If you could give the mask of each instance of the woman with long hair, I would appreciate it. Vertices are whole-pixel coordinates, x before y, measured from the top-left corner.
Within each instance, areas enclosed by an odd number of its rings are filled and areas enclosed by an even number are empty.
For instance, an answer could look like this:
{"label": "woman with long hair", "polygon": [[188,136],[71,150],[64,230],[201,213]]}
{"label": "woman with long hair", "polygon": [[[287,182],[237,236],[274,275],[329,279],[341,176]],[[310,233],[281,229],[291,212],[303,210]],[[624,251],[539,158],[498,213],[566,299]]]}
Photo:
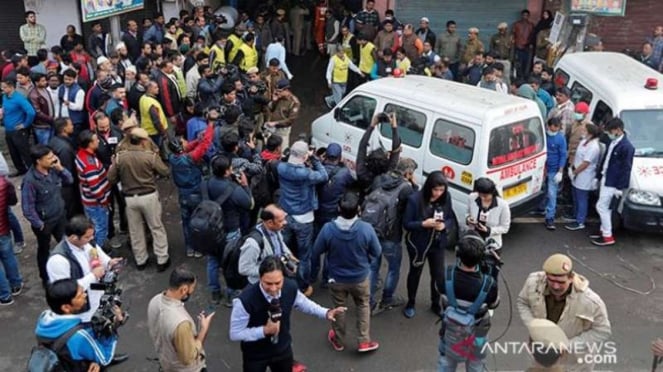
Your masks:
{"label": "woman with long hair", "polygon": [[586,132],[586,136],[579,144],[575,155],[573,164],[569,167],[568,174],[572,182],[572,191],[575,222],[564,226],[565,228],[572,231],[584,229],[588,206],[588,200],[590,191],[594,189],[594,181],[596,177],[596,170],[601,154],[601,150],[598,137],[600,133],[599,127],[591,123],[585,124]]}
{"label": "woman with long hair", "polygon": [[427,259],[430,273],[431,309],[436,315],[441,313],[440,295],[437,288],[444,285],[444,255],[448,231],[456,231],[456,221],[452,206],[452,200],[449,193],[447,180],[441,171],[435,171],[428,176],[421,190],[413,194],[408,198],[403,219],[403,225],[406,232],[405,240],[410,262],[410,267],[407,279],[408,302],[403,311],[406,318],[412,318],[415,314],[415,300],[424,264]]}

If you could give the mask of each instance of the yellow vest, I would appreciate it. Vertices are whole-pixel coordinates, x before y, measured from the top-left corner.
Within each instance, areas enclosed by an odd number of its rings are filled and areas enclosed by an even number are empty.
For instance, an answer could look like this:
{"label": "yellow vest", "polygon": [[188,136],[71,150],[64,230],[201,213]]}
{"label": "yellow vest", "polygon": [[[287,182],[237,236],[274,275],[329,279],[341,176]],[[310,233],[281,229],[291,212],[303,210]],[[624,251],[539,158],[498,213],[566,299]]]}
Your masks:
{"label": "yellow vest", "polygon": [[232,42],[232,48],[229,53],[229,61],[231,64],[244,41],[234,34],[231,34],[228,38],[228,40]]}
{"label": "yellow vest", "polygon": [[347,83],[350,60],[347,56],[343,59],[339,58],[336,54],[332,57],[334,62],[334,67],[332,73],[332,83],[336,83],[341,84]]}
{"label": "yellow vest", "polygon": [[367,42],[364,46],[360,46],[360,57],[359,68],[362,72],[369,75],[371,71],[375,62],[372,53],[374,51],[375,47],[373,43]]}
{"label": "yellow vest", "polygon": [[226,65],[225,54],[225,50],[218,46],[219,45],[214,44],[211,48],[210,50],[210,54],[214,52],[214,58],[211,62],[212,68],[215,72],[218,68]]}
{"label": "yellow vest", "polygon": [[254,46],[250,46],[245,43],[241,45],[240,49],[243,53],[244,57],[239,66],[242,71],[246,72],[249,68],[253,67],[257,67],[258,63],[258,54]]}
{"label": "yellow vest", "polygon": [[146,130],[149,135],[155,135],[159,134],[151,118],[149,111],[150,111],[150,107],[154,105],[158,108],[160,120],[163,127],[167,130],[168,124],[167,119],[163,110],[160,103],[154,98],[146,94],[144,94],[139,101],[139,107],[141,123],[141,127]]}
{"label": "yellow vest", "polygon": [[407,71],[409,70],[411,66],[411,62],[410,61],[406,56],[402,61],[397,61],[397,67],[402,70],[403,75],[406,75]]}
{"label": "yellow vest", "polygon": [[344,49],[346,56],[351,59],[352,61],[354,56],[353,55],[352,48],[350,44],[351,40],[353,39],[354,35],[350,33],[348,33],[347,37],[343,37],[342,42],[342,46]]}

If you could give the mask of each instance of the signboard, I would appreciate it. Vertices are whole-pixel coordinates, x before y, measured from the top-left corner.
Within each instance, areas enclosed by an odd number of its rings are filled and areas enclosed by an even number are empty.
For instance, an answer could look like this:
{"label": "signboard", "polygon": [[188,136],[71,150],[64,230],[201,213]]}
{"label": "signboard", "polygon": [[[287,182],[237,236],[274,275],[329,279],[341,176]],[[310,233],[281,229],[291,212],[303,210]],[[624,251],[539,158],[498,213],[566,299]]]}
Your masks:
{"label": "signboard", "polygon": [[131,11],[143,9],[144,5],[144,0],[80,0],[83,18],[83,22],[87,22],[106,18]]}
{"label": "signboard", "polygon": [[571,12],[581,12],[604,16],[624,16],[625,14],[626,0],[571,0]]}
{"label": "signboard", "polygon": [[550,34],[548,38],[549,41],[553,44],[554,44],[558,41],[563,25],[564,25],[565,15],[560,12],[556,12]]}

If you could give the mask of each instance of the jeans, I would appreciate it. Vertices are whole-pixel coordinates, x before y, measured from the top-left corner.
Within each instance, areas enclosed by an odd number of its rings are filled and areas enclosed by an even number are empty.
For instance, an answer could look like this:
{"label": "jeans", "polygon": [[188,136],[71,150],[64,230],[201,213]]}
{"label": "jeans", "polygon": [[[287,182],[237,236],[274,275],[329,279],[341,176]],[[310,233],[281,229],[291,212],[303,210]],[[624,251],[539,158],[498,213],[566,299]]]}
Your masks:
{"label": "jeans", "polygon": [[185,250],[192,249],[190,242],[190,228],[189,223],[193,212],[202,199],[201,194],[187,194],[183,193],[179,195],[179,200],[181,216],[185,246]]}
{"label": "jeans", "polygon": [[[207,255],[207,269],[208,287],[211,292],[221,292],[221,285],[219,280],[220,258],[213,255]],[[235,231],[226,234],[226,247],[230,246],[232,242],[241,238],[241,234],[239,229]]]}
{"label": "jeans", "polygon": [[49,143],[50,139],[52,136],[52,130],[50,129],[34,128],[34,130],[35,142],[39,144],[46,145]]}
{"label": "jeans", "polygon": [[[439,348],[440,352],[439,365],[438,372],[452,372],[456,371],[459,362],[452,358],[447,358],[444,354],[444,341],[440,339]],[[466,360],[464,363],[466,372],[480,372],[484,371],[484,364],[483,360],[480,359],[472,361]]]}
{"label": "jeans", "polygon": [[573,187],[574,206],[576,222],[579,224],[584,224],[587,216],[589,194],[589,190],[583,190]]}
{"label": "jeans", "polygon": [[64,235],[65,219],[64,214],[62,217],[52,222],[45,222],[41,230],[39,230],[33,226],[32,229],[37,241],[37,259],[40,278],[45,286],[49,282],[46,268],[46,264],[50,254],[50,248],[51,236],[56,242],[60,242]]}
{"label": "jeans", "polygon": [[372,305],[377,302],[375,298],[377,290],[380,275],[379,273],[383,255],[386,260],[388,268],[383,288],[382,301],[384,303],[389,303],[393,298],[394,293],[398,284],[400,273],[400,269],[402,258],[402,247],[400,243],[387,240],[379,240],[382,248],[382,254],[373,260],[371,264],[371,297],[370,301]]}
{"label": "jeans", "polygon": [[92,222],[94,226],[95,232],[95,242],[98,246],[103,248],[107,240],[108,234],[108,222],[109,210],[107,206],[84,206],[84,210],[85,214]]}
{"label": "jeans", "polygon": [[32,161],[30,156],[29,131],[28,129],[22,129],[18,130],[5,132],[8,149],[14,166],[19,174],[24,174],[31,165]]}
{"label": "jeans", "polygon": [[346,91],[347,85],[346,83],[332,83],[331,86],[332,94],[335,105],[337,105],[340,103],[344,96]]}
{"label": "jeans", "polygon": [[22,243],[25,241],[22,229],[19,221],[14,213],[11,209],[8,210],[9,218],[9,222],[11,231],[13,234],[15,244],[16,243]]}
{"label": "jeans", "polygon": [[314,272],[317,275],[319,268],[319,262],[312,262],[311,258],[311,254],[313,243],[314,223],[298,223],[291,215],[287,215],[287,225],[282,234],[284,240],[290,248],[295,240],[297,247],[297,257],[300,261],[298,269],[298,283],[301,290],[305,290],[314,278],[311,277]]}
{"label": "jeans", "polygon": [[11,297],[11,288],[18,287],[22,284],[22,279],[17,261],[13,250],[13,246],[10,234],[0,236],[0,299],[4,300]]}
{"label": "jeans", "polygon": [[546,186],[545,211],[545,220],[552,220],[555,218],[557,198],[559,184],[554,181],[554,178],[557,172],[547,172]]}
{"label": "jeans", "polygon": [[515,66],[518,79],[519,78],[523,78],[527,75],[529,71],[529,67],[531,60],[529,48],[525,49],[521,49],[515,48],[515,62],[516,66]]}

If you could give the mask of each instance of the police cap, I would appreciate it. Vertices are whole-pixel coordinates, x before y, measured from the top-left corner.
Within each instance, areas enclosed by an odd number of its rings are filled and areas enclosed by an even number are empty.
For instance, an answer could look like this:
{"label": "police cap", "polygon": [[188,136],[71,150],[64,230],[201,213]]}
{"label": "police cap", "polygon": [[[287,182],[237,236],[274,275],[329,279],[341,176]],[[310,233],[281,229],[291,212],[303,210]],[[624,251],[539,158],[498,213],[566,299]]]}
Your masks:
{"label": "police cap", "polygon": [[556,275],[566,275],[572,272],[573,268],[573,264],[571,260],[568,256],[561,254],[554,254],[546,259],[543,265],[543,269],[547,274]]}

